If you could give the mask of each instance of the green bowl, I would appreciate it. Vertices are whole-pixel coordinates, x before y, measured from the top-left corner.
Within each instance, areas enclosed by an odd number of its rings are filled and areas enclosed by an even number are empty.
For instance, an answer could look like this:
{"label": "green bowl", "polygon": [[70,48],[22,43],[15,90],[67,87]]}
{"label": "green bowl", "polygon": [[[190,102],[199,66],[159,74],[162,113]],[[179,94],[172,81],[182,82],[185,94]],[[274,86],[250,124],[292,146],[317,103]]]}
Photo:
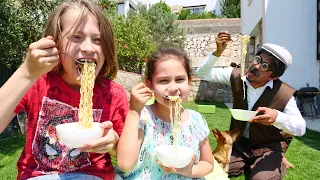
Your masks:
{"label": "green bowl", "polygon": [[216,107],[215,105],[198,105],[198,112],[203,113],[215,113]]}

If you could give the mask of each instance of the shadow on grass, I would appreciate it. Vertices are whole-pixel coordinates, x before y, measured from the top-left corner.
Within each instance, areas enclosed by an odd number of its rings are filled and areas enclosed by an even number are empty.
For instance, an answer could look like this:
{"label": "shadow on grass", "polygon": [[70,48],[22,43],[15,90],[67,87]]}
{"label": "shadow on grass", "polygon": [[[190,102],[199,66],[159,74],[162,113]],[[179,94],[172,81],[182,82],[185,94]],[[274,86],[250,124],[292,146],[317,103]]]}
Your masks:
{"label": "shadow on grass", "polygon": [[24,147],[25,141],[25,137],[21,135],[17,135],[19,136],[10,137],[12,138],[2,139],[0,141],[0,157],[3,156],[9,156],[18,150]]}
{"label": "shadow on grass", "polygon": [[298,140],[302,142],[306,145],[310,147],[319,151],[320,151],[320,133],[318,132],[307,129],[306,134],[304,136],[300,137],[294,137]]}
{"label": "shadow on grass", "polygon": [[[25,137],[21,135],[20,135],[5,139],[0,139],[0,159],[1,159],[8,156],[12,156],[13,153],[14,155],[17,151],[21,151],[22,147],[23,148],[25,141]],[[0,169],[4,167],[6,165],[0,164]]]}

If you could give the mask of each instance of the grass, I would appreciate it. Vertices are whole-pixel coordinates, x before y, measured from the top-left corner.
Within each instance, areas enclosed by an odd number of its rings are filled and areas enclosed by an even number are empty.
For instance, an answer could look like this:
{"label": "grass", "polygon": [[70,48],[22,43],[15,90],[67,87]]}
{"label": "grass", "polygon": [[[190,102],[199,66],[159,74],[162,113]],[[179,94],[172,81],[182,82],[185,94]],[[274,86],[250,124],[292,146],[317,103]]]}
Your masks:
{"label": "grass", "polygon": [[11,180],[12,179],[16,179],[17,175],[17,169],[16,164],[19,157],[23,148],[25,142],[25,138],[22,136],[16,136],[8,139],[0,140],[0,175],[1,179]]}
{"label": "grass", "polygon": [[[286,155],[287,159],[296,167],[293,169],[289,169],[284,179],[285,180],[295,180],[300,179],[309,180],[319,179],[320,175],[320,133],[315,131],[307,130],[306,134],[302,137],[295,137],[292,142]],[[24,137],[19,136],[4,140],[0,140],[0,175],[1,179],[16,179],[17,172],[16,163],[19,157],[21,152],[24,145]],[[216,112],[213,114],[203,114],[207,121],[210,129],[213,129],[217,128],[221,131],[229,129],[230,119],[231,115],[227,107],[222,103],[196,102],[185,102],[183,107],[190,109],[197,110],[197,104],[212,104],[216,105]],[[211,132],[209,136],[211,148],[213,149],[216,147],[216,142],[214,137],[212,133]],[[233,180],[243,180],[245,176],[238,176],[240,177],[230,178]],[[115,162],[114,158],[112,162]]]}

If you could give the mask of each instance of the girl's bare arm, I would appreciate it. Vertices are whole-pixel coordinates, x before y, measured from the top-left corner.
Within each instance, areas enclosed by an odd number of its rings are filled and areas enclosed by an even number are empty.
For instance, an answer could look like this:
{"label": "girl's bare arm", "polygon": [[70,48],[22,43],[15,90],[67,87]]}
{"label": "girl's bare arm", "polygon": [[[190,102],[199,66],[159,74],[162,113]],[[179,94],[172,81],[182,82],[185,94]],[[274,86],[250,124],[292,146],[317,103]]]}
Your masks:
{"label": "girl's bare arm", "polygon": [[139,156],[140,149],[144,134],[144,133],[140,128],[139,130],[140,113],[134,110],[129,110],[126,119],[122,133],[119,141],[117,147],[117,164],[119,168],[123,171],[127,172],[133,169],[136,164],[137,160]]}

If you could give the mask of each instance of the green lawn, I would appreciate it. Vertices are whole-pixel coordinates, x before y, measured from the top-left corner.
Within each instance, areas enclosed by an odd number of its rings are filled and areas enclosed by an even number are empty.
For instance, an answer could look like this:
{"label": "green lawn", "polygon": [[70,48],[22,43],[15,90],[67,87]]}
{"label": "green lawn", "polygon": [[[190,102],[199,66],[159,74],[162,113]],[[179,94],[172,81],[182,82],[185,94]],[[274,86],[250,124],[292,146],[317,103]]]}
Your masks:
{"label": "green lawn", "polygon": [[[320,178],[320,133],[314,131],[308,130],[306,134],[302,137],[296,137],[292,142],[286,156],[287,158],[295,167],[294,169],[289,169],[284,179],[287,180],[315,180]],[[17,174],[16,165],[17,160],[21,152],[22,148],[24,144],[24,138],[19,136],[4,140],[0,140],[0,179],[15,179]],[[197,110],[197,104],[212,104],[216,105],[216,112],[213,114],[203,114],[207,121],[210,129],[218,128],[221,131],[229,129],[230,119],[231,115],[227,107],[222,103],[196,102],[186,102],[183,107],[187,108]],[[212,132],[209,137],[212,149],[214,149],[216,145],[215,139]],[[232,180],[242,180],[245,178],[242,176],[236,178],[232,178]]]}

